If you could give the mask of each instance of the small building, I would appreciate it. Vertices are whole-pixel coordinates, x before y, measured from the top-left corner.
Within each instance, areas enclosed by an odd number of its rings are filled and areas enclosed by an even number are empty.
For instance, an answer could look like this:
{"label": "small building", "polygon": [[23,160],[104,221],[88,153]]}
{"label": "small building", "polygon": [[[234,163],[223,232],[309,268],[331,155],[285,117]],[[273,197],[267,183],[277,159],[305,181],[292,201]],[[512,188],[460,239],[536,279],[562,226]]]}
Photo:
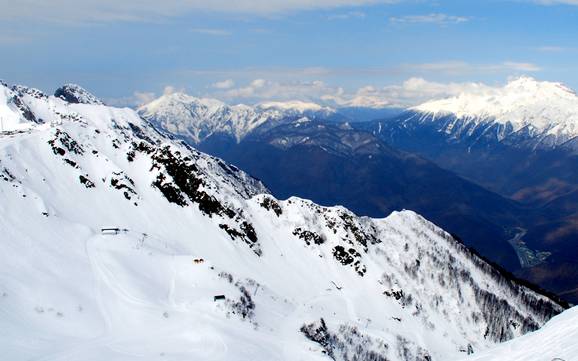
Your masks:
{"label": "small building", "polygon": [[225,295],[215,295],[214,298],[214,302],[224,300],[226,299]]}
{"label": "small building", "polygon": [[101,234],[104,235],[117,235],[119,234],[121,230],[118,228],[102,228],[101,230]]}

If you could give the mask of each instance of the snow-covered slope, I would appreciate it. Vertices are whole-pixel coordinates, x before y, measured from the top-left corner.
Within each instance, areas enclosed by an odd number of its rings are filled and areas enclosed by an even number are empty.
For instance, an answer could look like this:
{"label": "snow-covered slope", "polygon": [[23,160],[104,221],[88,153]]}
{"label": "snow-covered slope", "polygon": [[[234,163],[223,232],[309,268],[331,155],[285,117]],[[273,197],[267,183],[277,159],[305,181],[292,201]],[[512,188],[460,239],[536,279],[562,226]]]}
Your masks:
{"label": "snow-covered slope", "polygon": [[181,93],[172,93],[161,97],[137,109],[140,115],[152,122],[157,126],[173,134],[184,138],[193,143],[198,143],[214,134],[223,134],[233,136],[238,142],[252,131],[263,125],[272,126],[281,122],[292,121],[303,117],[316,118],[329,118],[335,116],[335,110],[315,104],[297,101],[287,102],[273,102],[260,104],[254,107],[241,104],[230,106],[216,99],[198,98]]}
{"label": "snow-covered slope", "polygon": [[289,101],[285,102],[266,102],[258,104],[256,107],[262,111],[270,110],[274,109],[282,112],[286,112],[290,114],[302,115],[308,113],[308,112],[313,113],[325,114],[325,116],[331,116],[335,112],[332,108],[325,107],[315,103],[299,101]]}
{"label": "snow-covered slope", "polygon": [[537,328],[562,309],[550,300],[511,281],[469,251],[448,234],[412,211],[396,212],[383,219],[360,218],[341,207],[322,207],[295,197],[282,202],[273,198],[262,184],[236,168],[163,136],[130,109],[118,109],[95,103],[73,103],[23,87],[0,86],[0,114],[11,126],[0,133],[0,339],[1,357],[11,360],[322,360],[445,360],[469,351],[477,352]]}
{"label": "snow-covered slope", "polygon": [[523,336],[519,338],[499,345],[492,349],[466,358],[462,361],[516,361],[520,360],[527,361],[540,361],[544,360],[561,361],[567,361],[578,360],[578,307],[574,307],[553,318],[541,329]]}
{"label": "snow-covered slope", "polygon": [[578,135],[578,94],[560,83],[540,81],[527,77],[521,77],[500,88],[481,87],[476,93],[465,93],[446,99],[430,101],[410,109],[418,114],[412,118],[424,123],[434,122],[439,125],[440,130],[456,138],[478,137],[490,135],[499,141],[508,141],[512,143],[528,143],[533,146],[544,146],[549,147],[561,145],[568,142],[572,143]]}

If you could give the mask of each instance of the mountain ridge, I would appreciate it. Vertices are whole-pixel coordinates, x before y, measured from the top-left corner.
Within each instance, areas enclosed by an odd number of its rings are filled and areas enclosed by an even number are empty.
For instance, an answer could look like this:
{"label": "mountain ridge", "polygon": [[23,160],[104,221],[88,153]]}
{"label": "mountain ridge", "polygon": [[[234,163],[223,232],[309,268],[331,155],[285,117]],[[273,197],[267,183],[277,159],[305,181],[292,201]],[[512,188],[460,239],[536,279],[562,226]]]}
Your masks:
{"label": "mountain ridge", "polygon": [[[230,357],[240,360],[271,359],[325,359],[329,353],[337,361],[371,357],[382,360],[436,360],[480,350],[535,329],[564,309],[553,301],[506,278],[441,229],[411,211],[396,212],[383,219],[360,218],[342,207],[323,207],[296,197],[282,202],[272,197],[261,183],[240,170],[160,133],[133,111],[94,104],[74,104],[55,97],[31,98],[24,92],[2,89],[9,99],[1,99],[3,117],[9,111],[23,123],[30,122],[13,103],[17,97],[41,122],[0,134],[0,228],[5,236],[0,244],[0,274],[13,275],[0,283],[0,316],[7,330],[0,342],[5,353],[17,361],[41,356],[53,360],[80,359],[137,360]],[[328,338],[316,338],[314,330],[319,328]]]}
{"label": "mountain ridge", "polygon": [[[473,93],[463,93],[454,97],[438,100],[433,100],[411,108],[408,111],[419,114],[419,122],[437,122],[439,131],[454,135],[455,138],[493,132],[498,142],[502,142],[512,138],[509,144],[514,145],[525,137],[533,138],[531,145],[535,147],[552,147],[574,145],[578,132],[578,95],[572,90],[561,83],[538,81],[529,77],[521,77],[509,82],[501,88],[489,88]],[[406,117],[409,122],[412,118],[411,114]]]}
{"label": "mountain ridge", "polygon": [[[396,117],[352,125],[357,129],[368,131],[395,148],[420,155],[472,182],[512,200],[543,215],[526,227],[527,233],[514,243],[522,246],[522,253],[526,252],[524,245],[531,249],[550,252],[549,259],[542,264],[516,271],[517,275],[537,283],[575,302],[578,298],[576,279],[578,267],[574,243],[577,232],[575,225],[578,214],[578,209],[572,201],[578,189],[578,171],[575,166],[578,159],[575,137],[569,131],[573,128],[562,126],[556,130],[557,119],[539,118],[547,124],[542,130],[528,125],[532,119],[522,119],[518,124],[522,128],[516,129],[505,117],[498,121],[492,117],[471,117],[465,113],[461,118],[451,113],[426,113],[412,110]],[[558,83],[545,83],[522,77],[510,89],[500,88],[497,92],[506,91],[512,93],[510,99],[504,104],[516,111],[524,108],[524,102],[516,103],[515,97],[531,97],[535,109],[544,110],[530,113],[536,115],[551,113],[566,102],[551,100],[561,97],[574,104],[567,111],[573,114],[577,97],[575,93]],[[476,95],[473,99],[481,99],[480,104],[485,105],[489,98],[501,103],[506,100],[495,96],[496,90],[492,89],[485,95]],[[537,97],[536,88],[542,87],[554,96]],[[564,119],[564,111],[561,124],[574,124],[576,118]],[[463,104],[467,105],[471,98],[468,93]],[[526,89],[519,94],[514,91],[519,87]],[[448,100],[452,104],[459,96]]]}
{"label": "mountain ridge", "polygon": [[315,104],[298,101],[284,102],[268,102],[251,106],[242,104],[230,105],[218,100],[210,98],[198,98],[182,93],[172,93],[161,97],[138,108],[139,114],[161,128],[178,135],[185,136],[195,143],[199,143],[212,135],[221,134],[233,137],[238,142],[250,133],[261,127],[268,128],[281,123],[301,118],[325,118],[340,117],[334,109]]}
{"label": "mountain ridge", "polygon": [[345,124],[337,124],[320,121],[297,122],[283,124],[266,131],[250,135],[238,144],[229,145],[218,140],[199,144],[199,149],[222,158],[247,170],[268,184],[274,195],[280,198],[296,195],[314,200],[323,205],[342,204],[360,214],[377,217],[399,209],[413,209],[449,231],[460,235],[467,244],[476,248],[487,257],[513,270],[520,266],[514,250],[506,241],[512,237],[509,231],[518,228],[533,214],[517,203],[460,178],[452,173],[417,155],[397,150],[368,132],[353,129]]}

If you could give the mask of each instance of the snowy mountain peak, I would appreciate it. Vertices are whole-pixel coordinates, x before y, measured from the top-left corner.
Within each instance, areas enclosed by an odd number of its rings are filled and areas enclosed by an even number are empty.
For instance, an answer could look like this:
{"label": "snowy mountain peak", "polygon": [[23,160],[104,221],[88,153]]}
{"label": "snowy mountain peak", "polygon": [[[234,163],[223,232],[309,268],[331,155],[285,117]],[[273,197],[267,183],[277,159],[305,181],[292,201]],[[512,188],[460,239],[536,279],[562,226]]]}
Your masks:
{"label": "snowy mountain peak", "polygon": [[69,103],[78,104],[82,104],[103,105],[103,102],[95,96],[80,86],[76,84],[69,83],[64,85],[56,90],[54,94],[55,96],[64,100]]}
{"label": "snowy mountain peak", "polygon": [[316,103],[293,100],[295,101],[277,102],[267,102],[261,103],[257,106],[262,109],[271,109],[290,110],[303,113],[310,111],[316,112],[321,111],[332,112],[336,112],[331,108],[322,106]]}
{"label": "snowy mountain peak", "polygon": [[199,98],[183,93],[166,94],[155,100],[140,107],[137,112],[145,118],[150,120],[158,127],[174,134],[185,136],[191,139],[193,143],[197,143],[216,133],[225,133],[233,135],[236,139],[240,139],[253,127],[261,123],[258,119],[258,114],[250,107],[244,105],[230,106],[219,100],[208,98]]}
{"label": "snowy mountain peak", "polygon": [[19,85],[10,86],[3,84],[0,87],[0,131],[21,131],[49,125],[57,125],[69,120],[84,122],[102,121],[102,117],[83,117],[79,111],[79,106],[83,106],[83,110],[96,108],[96,112],[105,105],[93,95],[78,85],[68,84],[57,89],[54,96],[49,96],[37,89]]}
{"label": "snowy mountain peak", "polygon": [[219,100],[212,98],[200,98],[192,96],[182,92],[173,92],[175,93],[165,94],[158,98],[147,105],[150,108],[160,108],[165,107],[170,105],[187,104],[193,104],[199,107],[204,107],[208,109],[214,111],[221,107],[225,107],[227,105],[225,103]]}
{"label": "snowy mountain peak", "polygon": [[0,115],[14,117],[16,124],[30,122],[13,99],[31,112],[30,118],[45,121],[41,125],[0,134],[0,250],[0,275],[7,275],[0,284],[0,324],[4,325],[0,348],[9,360],[51,359],[159,360],[203,359],[268,360],[324,360],[329,355],[336,361],[357,359],[402,361],[453,359],[470,350],[483,350],[497,343],[536,329],[563,309],[559,304],[509,279],[442,230],[412,211],[396,212],[381,220],[359,217],[342,207],[324,207],[296,197],[283,201],[273,198],[262,184],[235,167],[200,152],[157,131],[130,108],[120,109],[101,105],[68,103],[57,97],[35,98],[0,86]]}
{"label": "snowy mountain peak", "polygon": [[549,94],[564,97],[572,97],[577,96],[575,92],[564,84],[558,82],[540,81],[534,78],[527,76],[521,76],[511,80],[504,86],[507,91],[522,93],[536,93],[536,92]]}
{"label": "snowy mountain peak", "polygon": [[160,128],[176,135],[181,136],[195,144],[200,142],[215,134],[223,134],[231,136],[238,141],[257,128],[272,126],[279,123],[292,121],[303,117],[316,118],[328,118],[334,116],[336,112],[332,108],[323,107],[317,104],[298,101],[284,102],[270,102],[252,106],[242,104],[234,105],[228,105],[218,99],[200,98],[181,93],[175,93],[168,95],[164,95],[138,109],[139,114],[152,122]]}
{"label": "snowy mountain peak", "polygon": [[34,126],[45,122],[44,113],[36,113],[33,109],[35,104],[40,101],[43,102],[49,98],[39,90],[18,85],[10,87],[4,83],[0,83],[0,131],[15,131],[30,128]]}
{"label": "snowy mountain peak", "polygon": [[465,127],[471,130],[479,125],[486,126],[496,124],[504,129],[502,137],[521,131],[528,136],[538,139],[541,143],[549,145],[557,145],[565,143],[578,135],[578,97],[575,92],[560,83],[543,81],[538,81],[529,77],[521,77],[511,81],[502,87],[480,87],[477,92],[463,93],[457,96],[445,99],[430,101],[415,107],[410,110],[423,114],[422,121],[435,121],[442,117],[453,117],[453,121],[446,122],[451,127],[443,130],[452,132]]}

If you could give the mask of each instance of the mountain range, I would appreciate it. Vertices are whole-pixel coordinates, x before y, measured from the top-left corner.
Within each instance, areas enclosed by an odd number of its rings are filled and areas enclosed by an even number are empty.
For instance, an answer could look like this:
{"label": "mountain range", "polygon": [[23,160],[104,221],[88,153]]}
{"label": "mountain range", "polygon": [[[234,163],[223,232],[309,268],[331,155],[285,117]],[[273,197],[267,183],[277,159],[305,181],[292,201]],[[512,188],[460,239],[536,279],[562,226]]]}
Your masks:
{"label": "mountain range", "polygon": [[[501,88],[480,87],[477,91],[442,100],[434,100],[379,120],[358,122],[350,120],[356,115],[316,105],[296,106],[297,102],[284,104],[271,122],[267,116],[240,131],[212,124],[231,124],[240,116],[233,111],[204,117],[190,111],[186,117],[170,113],[168,104],[159,113],[146,104],[138,112],[158,127],[200,149],[238,165],[264,181],[276,196],[282,198],[297,194],[325,205],[342,204],[359,214],[380,217],[394,210],[411,209],[417,211],[460,238],[487,257],[519,275],[574,301],[578,301],[578,267],[575,240],[578,235],[578,207],[574,201],[578,194],[578,174],[574,144],[577,135],[578,97],[561,83],[539,82],[527,76],[513,80]],[[202,140],[174,128],[191,126],[196,130],[195,124],[211,124],[211,130]],[[211,101],[187,96],[187,104],[207,103]],[[159,99],[160,103],[167,104],[183,95],[173,95]],[[254,114],[268,114],[258,105],[251,108]],[[311,113],[313,109],[325,111]]]}
{"label": "mountain range", "polygon": [[257,128],[264,128],[268,129],[280,123],[305,117],[312,119],[333,119],[338,120],[346,118],[333,109],[312,103],[298,101],[290,102],[275,102],[263,103],[253,107],[242,104],[230,106],[216,99],[193,97],[183,93],[166,94],[138,109],[139,114],[145,118],[150,119],[158,127],[178,136],[183,137],[196,144],[216,135],[228,135],[238,142]]}
{"label": "mountain range", "polygon": [[563,304],[529,288],[474,253],[451,235],[413,211],[394,212],[383,219],[360,217],[343,207],[324,207],[302,198],[276,199],[261,182],[236,167],[201,152],[159,130],[131,109],[108,107],[78,85],[64,85],[51,97],[36,89],[2,84],[0,88],[0,114],[4,123],[0,138],[0,257],[0,318],[3,332],[0,344],[4,356],[11,360],[141,360],[224,359],[247,360],[440,360],[461,358],[537,329],[565,308]]}
{"label": "mountain range", "polygon": [[436,123],[440,131],[467,142],[474,147],[476,142],[493,140],[516,147],[538,148],[575,147],[578,134],[578,97],[574,91],[560,83],[548,82],[541,82],[529,77],[521,77],[511,81],[502,88],[494,88],[476,93],[463,93],[458,96],[440,100],[430,101],[409,109],[420,116],[420,121],[424,123]]}
{"label": "mountain range", "polygon": [[530,227],[524,226],[524,236],[516,242],[523,254],[528,249],[549,251],[548,262],[518,270],[517,274],[538,283],[574,301],[578,300],[578,285],[575,280],[578,276],[578,254],[574,243],[578,234],[578,203],[574,202],[578,193],[578,156],[576,149],[578,122],[578,95],[560,83],[542,82],[524,77],[512,81],[501,88],[429,102],[410,109],[395,117],[356,125],[357,129],[367,131],[396,148],[422,156],[466,179],[539,212],[544,216],[530,222]]}

